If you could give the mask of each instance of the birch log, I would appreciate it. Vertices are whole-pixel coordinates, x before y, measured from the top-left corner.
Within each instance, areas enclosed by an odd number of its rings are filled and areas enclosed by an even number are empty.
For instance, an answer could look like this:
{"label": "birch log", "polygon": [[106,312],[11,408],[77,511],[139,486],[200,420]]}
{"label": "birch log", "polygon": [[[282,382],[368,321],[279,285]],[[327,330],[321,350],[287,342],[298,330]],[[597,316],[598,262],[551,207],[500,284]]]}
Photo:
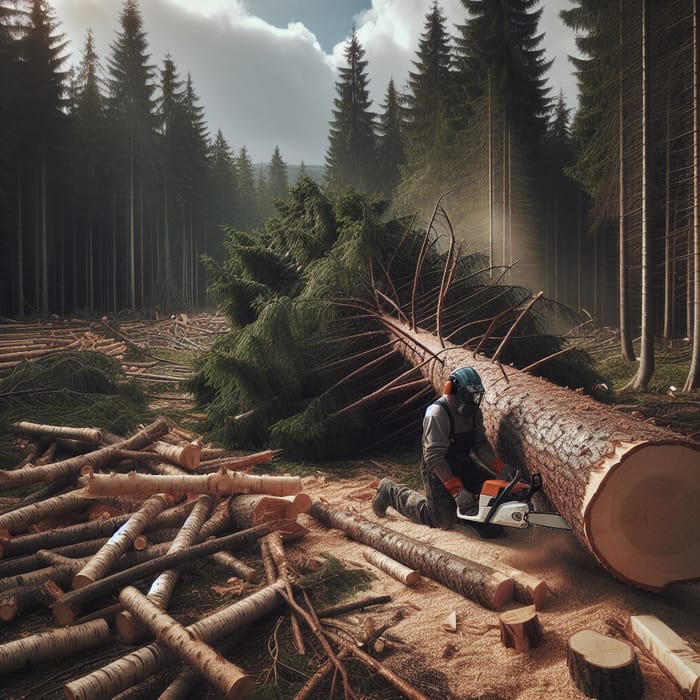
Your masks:
{"label": "birch log", "polygon": [[129,586],[121,591],[119,599],[123,606],[143,624],[147,625],[160,641],[164,643],[184,661],[196,669],[229,700],[236,700],[249,696],[254,684],[252,678],[241,668],[225,659],[206,643],[193,637],[187,630],[174,619],[151,602],[136,588]]}
{"label": "birch log", "polygon": [[[210,510],[212,503],[212,498],[208,495],[201,495],[180,531],[169,548],[168,553],[181,551],[195,543],[201,527]],[[179,569],[174,568],[161,572],[151,585],[147,595],[148,599],[162,609],[167,609],[179,575]],[[134,644],[145,637],[147,631],[145,627],[139,623],[129,611],[125,610],[117,614],[115,621],[115,625],[120,637],[130,644]]]}
{"label": "birch log", "polygon": [[308,513],[327,526],[341,530],[353,539],[386,554],[406,566],[414,569],[468,598],[492,610],[499,610],[513,598],[513,582],[509,578],[489,567],[425,544],[380,525],[359,519],[352,515],[315,501]]}
{"label": "birch log", "polygon": [[166,493],[177,496],[205,493],[220,495],[258,493],[279,496],[293,495],[301,491],[301,478],[292,476],[252,475],[225,470],[210,475],[174,475],[170,476],[143,474],[132,472],[128,474],[96,474],[90,469],[86,469],[81,480],[85,487],[86,495],[94,497],[121,495],[149,495],[157,493]]}
{"label": "birch log", "polygon": [[365,559],[395,579],[407,586],[413,586],[418,584],[421,579],[420,573],[417,569],[412,569],[406,566],[386,555],[373,549],[366,548],[362,550]]}
{"label": "birch log", "polygon": [[[63,687],[67,700],[108,700],[133,685],[166,668],[177,660],[177,656],[169,648],[159,642],[154,642],[82,677],[69,682]],[[213,644],[238,630],[248,626],[274,610],[282,602],[278,592],[283,590],[284,584],[278,582],[263,588],[244,599],[185,628],[193,638],[200,639],[208,644]]]}
{"label": "birch log", "polygon": [[35,667],[46,661],[53,661],[65,658],[84,650],[105,644],[109,641],[110,635],[109,624],[104,620],[96,620],[67,629],[63,628],[35,634],[0,645],[0,675],[11,673],[27,667]]}
{"label": "birch log", "polygon": [[482,404],[485,427],[494,447],[504,460],[531,473],[541,473],[547,497],[571,527],[578,540],[608,572],[631,585],[656,592],[670,583],[700,579],[700,538],[696,537],[697,505],[700,501],[700,443],[617,411],[586,396],[509,367],[494,363],[488,358],[449,344],[422,330],[413,331],[385,317],[385,324],[401,341],[400,350],[430,381],[440,394],[451,371],[460,366],[471,365],[481,376],[486,390]]}
{"label": "birch log", "polygon": [[68,459],[40,466],[27,465],[20,469],[12,471],[0,471],[0,490],[5,490],[44,481],[54,481],[60,478],[77,474],[84,466],[89,465],[93,468],[103,467],[119,459],[119,449],[139,450],[168,432],[169,428],[167,421],[159,419],[129,438],[100,449]]}
{"label": "birch log", "polygon": [[0,515],[0,529],[12,534],[23,532],[28,526],[48,516],[53,516],[86,509],[91,503],[90,499],[86,497],[83,488],[37,502]]}
{"label": "birch log", "polygon": [[78,428],[48,425],[34,423],[27,421],[21,421],[13,424],[13,428],[18,432],[24,434],[42,437],[48,436],[90,443],[99,444],[103,442],[104,436],[102,430],[91,428]]}
{"label": "birch log", "polygon": [[164,494],[158,494],[146,500],[140,508],[131,516],[127,522],[118,529],[91,559],[89,563],[74,577],[72,585],[74,589],[80,588],[102,578],[133,542],[155,518],[160,513],[169,505],[169,500]]}

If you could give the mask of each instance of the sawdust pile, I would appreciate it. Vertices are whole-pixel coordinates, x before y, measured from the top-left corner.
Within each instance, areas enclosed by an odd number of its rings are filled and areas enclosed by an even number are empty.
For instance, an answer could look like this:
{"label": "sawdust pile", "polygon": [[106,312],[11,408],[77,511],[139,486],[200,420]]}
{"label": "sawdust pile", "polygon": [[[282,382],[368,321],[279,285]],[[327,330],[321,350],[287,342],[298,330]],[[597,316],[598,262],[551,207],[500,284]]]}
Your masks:
{"label": "sawdust pile", "polygon": [[[614,579],[596,563],[571,534],[539,528],[509,529],[501,538],[484,540],[469,525],[447,532],[413,524],[390,509],[381,524],[420,541],[496,568],[500,563],[515,567],[545,581],[549,590],[548,602],[538,613],[544,636],[543,644],[525,654],[506,648],[501,644],[497,614],[424,577],[416,587],[406,587],[366,562],[362,553],[363,545],[350,540],[341,531],[329,530],[309,515],[299,516],[299,521],[311,530],[302,542],[305,554],[330,552],[349,568],[362,568],[376,575],[371,594],[391,594],[390,604],[364,613],[371,615],[376,626],[390,622],[389,634],[394,643],[382,661],[430,697],[491,700],[538,700],[545,698],[580,700],[586,697],[572,682],[566,663],[567,638],[584,628],[628,641],[623,630],[630,615],[654,614],[680,635],[694,649],[700,649],[700,583],[676,585],[656,595],[636,590]],[[375,522],[379,521],[371,510],[372,480],[331,481],[315,475],[304,479],[304,491],[315,499]],[[645,700],[683,700],[683,694],[644,651],[635,646],[642,673]],[[453,633],[442,625],[451,613],[456,612],[457,628]],[[515,601],[507,609],[521,606]]]}

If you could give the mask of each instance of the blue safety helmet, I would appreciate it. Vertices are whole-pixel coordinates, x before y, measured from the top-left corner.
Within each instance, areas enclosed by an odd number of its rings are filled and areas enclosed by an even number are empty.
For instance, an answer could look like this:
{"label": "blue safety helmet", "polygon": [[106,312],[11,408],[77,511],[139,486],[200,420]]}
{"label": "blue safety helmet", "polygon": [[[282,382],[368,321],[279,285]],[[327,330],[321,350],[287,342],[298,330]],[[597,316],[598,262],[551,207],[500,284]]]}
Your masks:
{"label": "blue safety helmet", "polygon": [[484,392],[484,388],[480,377],[476,370],[471,367],[462,367],[455,370],[450,374],[445,389],[445,394],[450,394],[454,396],[458,404],[474,404],[479,406],[483,398]]}

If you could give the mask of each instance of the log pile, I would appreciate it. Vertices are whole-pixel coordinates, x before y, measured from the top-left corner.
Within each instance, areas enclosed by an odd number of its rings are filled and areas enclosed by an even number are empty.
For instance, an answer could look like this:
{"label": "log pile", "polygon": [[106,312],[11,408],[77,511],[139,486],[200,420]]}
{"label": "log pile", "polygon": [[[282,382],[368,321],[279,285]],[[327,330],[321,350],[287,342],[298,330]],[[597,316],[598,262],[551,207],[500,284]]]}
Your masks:
{"label": "log pile", "polygon": [[[250,473],[254,465],[274,460],[274,451],[237,457],[203,445],[200,437],[160,419],[129,436],[115,436],[97,428],[75,429],[18,421],[13,429],[26,440],[37,440],[33,461],[0,473],[0,490],[7,495],[0,510],[0,625],[18,625],[35,614],[50,615],[47,629],[0,645],[0,675],[27,672],[36,660],[57,661],[110,644],[113,637],[138,648],[125,655],[116,644],[112,663],[68,681],[63,689],[67,698],[111,698],[180,661],[189,666],[188,678],[177,678],[177,685],[189,686],[202,675],[225,698],[245,698],[256,684],[248,671],[222,658],[218,650],[221,642],[231,643],[244,629],[286,603],[303,653],[302,624],[309,628],[329,658],[329,666],[314,685],[333,672],[341,673],[348,698],[355,695],[341,658],[354,657],[412,698],[427,698],[376,659],[338,639],[322,626],[308,594],[294,587],[295,576],[284,554],[284,545],[302,539],[308,530],[296,520],[313,505],[297,476]],[[184,564],[206,559],[208,566],[222,567],[233,578],[258,590],[187,627],[168,612]],[[267,583],[261,583],[258,569],[236,556],[258,546]]]}

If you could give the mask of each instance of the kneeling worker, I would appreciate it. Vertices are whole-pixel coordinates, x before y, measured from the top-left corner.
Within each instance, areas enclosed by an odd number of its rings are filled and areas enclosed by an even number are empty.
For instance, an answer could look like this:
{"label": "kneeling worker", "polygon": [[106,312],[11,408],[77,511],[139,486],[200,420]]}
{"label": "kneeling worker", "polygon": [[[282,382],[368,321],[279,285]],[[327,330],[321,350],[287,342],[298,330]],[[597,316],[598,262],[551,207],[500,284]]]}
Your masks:
{"label": "kneeling worker", "polygon": [[516,470],[498,458],[486,437],[480,405],[485,390],[479,375],[472,367],[462,367],[453,371],[446,382],[444,395],[427,408],[423,423],[421,474],[425,491],[425,496],[387,478],[381,480],[372,504],[373,511],[379,517],[384,517],[389,506],[415,522],[444,529],[451,529],[457,521],[456,508],[464,512],[477,507],[473,492],[478,494],[484,481],[493,477],[493,473],[472,459],[472,454],[502,479],[511,480]]}

